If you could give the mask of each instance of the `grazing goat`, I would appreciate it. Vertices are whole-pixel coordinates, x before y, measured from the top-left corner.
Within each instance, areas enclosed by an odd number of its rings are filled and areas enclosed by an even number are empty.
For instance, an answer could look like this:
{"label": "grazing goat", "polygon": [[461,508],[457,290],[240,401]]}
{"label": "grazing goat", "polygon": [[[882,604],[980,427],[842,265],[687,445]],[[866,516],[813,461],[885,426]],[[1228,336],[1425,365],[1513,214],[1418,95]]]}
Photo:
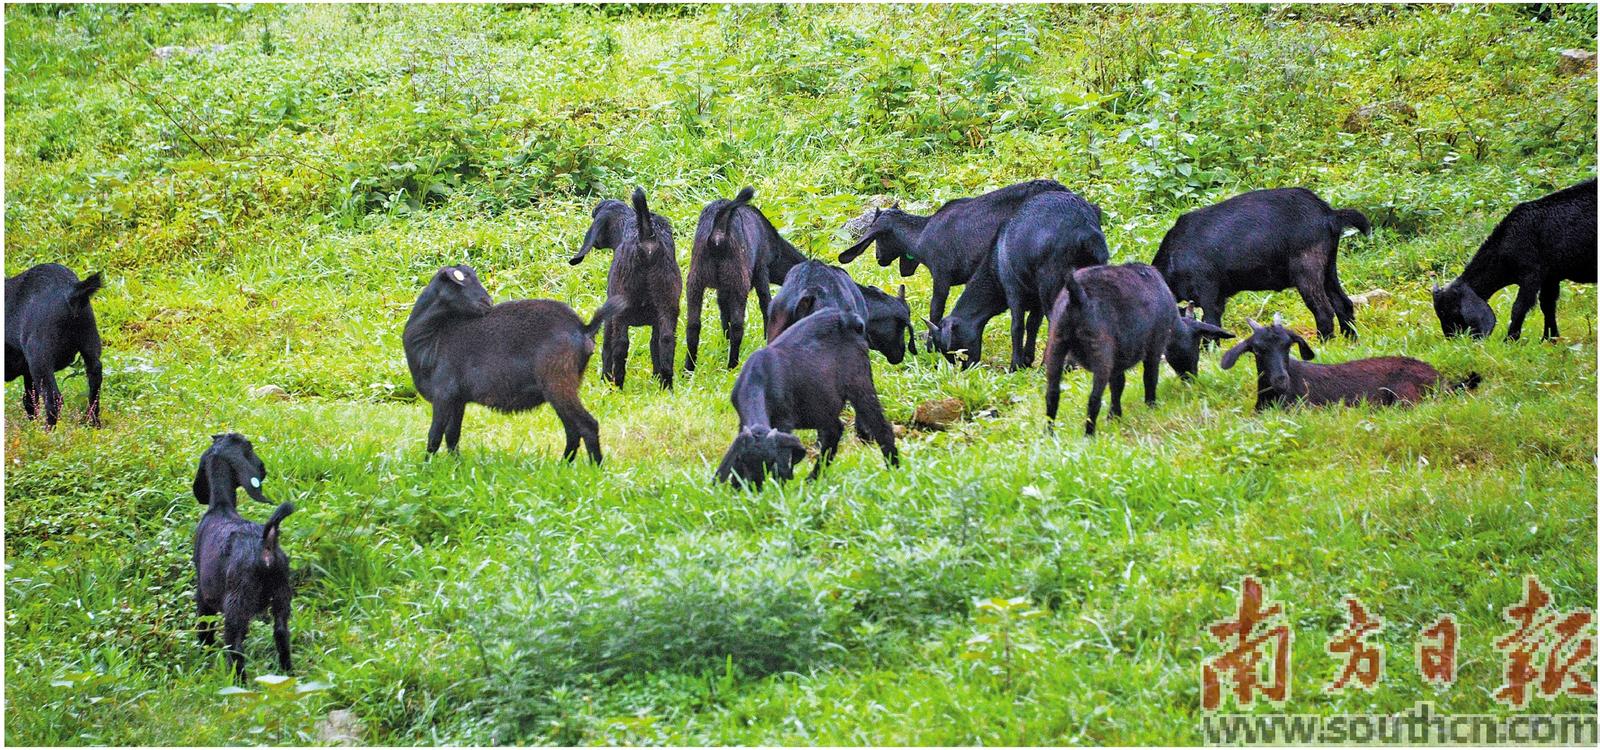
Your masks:
{"label": "grazing goat", "polygon": [[[1283,326],[1281,316],[1275,315],[1272,325],[1263,326],[1249,319],[1252,334],[1223,354],[1219,366],[1229,370],[1246,351],[1255,355],[1257,370],[1257,411],[1298,401],[1317,405],[1341,403],[1351,405],[1364,402],[1380,405],[1417,402],[1438,380],[1440,375],[1433,367],[1419,360],[1403,357],[1382,357],[1357,360],[1335,365],[1322,365],[1299,361],[1289,357],[1290,345],[1296,345],[1303,360],[1311,360],[1315,355],[1305,338]],[[1475,388],[1482,380],[1477,373],[1471,373],[1467,380],[1452,386],[1465,389]]]}
{"label": "grazing goat", "polygon": [[101,274],[95,273],[80,281],[70,269],[57,264],[40,264],[5,280],[4,295],[5,327],[5,379],[8,383],[20,376],[24,379],[22,406],[27,417],[35,419],[42,404],[47,429],[57,423],[64,400],[53,373],[69,367],[75,357],[82,355],[88,385],[87,420],[93,426],[100,427],[102,373],[101,342],[90,302],[93,295],[102,286]]}
{"label": "grazing goat", "polygon": [[652,329],[650,346],[654,374],[665,388],[672,388],[677,323],[682,285],[670,224],[667,219],[649,211],[644,192],[636,188],[632,196],[632,209],[618,200],[603,200],[593,211],[593,220],[579,252],[570,262],[576,265],[594,247],[615,248],[607,280],[607,296],[622,298],[627,303],[605,325],[601,367],[602,377],[620,389],[624,384],[629,345],[628,334],[631,327],[648,326]]}
{"label": "grazing goat", "polygon": [[902,363],[908,345],[912,354],[916,353],[910,330],[910,308],[905,299],[905,287],[901,284],[898,298],[880,290],[855,283],[844,269],[810,259],[793,267],[786,276],[779,292],[773,297],[765,327],[767,342],[773,341],[791,325],[815,311],[837,309],[856,314],[866,320],[866,335],[869,348],[884,354],[890,364]]}
{"label": "grazing goat", "polygon": [[[941,353],[950,363],[959,364],[964,369],[977,364],[982,358],[982,334],[989,320],[1008,309],[1005,290],[1000,281],[995,260],[992,256],[965,286],[950,315],[937,322],[928,318],[928,344],[931,350]],[[1026,323],[1026,329],[1037,330],[1039,316],[1031,312]]]}
{"label": "grazing goat", "polygon": [[1053,422],[1056,416],[1064,361],[1069,354],[1094,376],[1088,403],[1085,435],[1094,435],[1103,392],[1109,383],[1111,391],[1110,416],[1121,416],[1120,400],[1125,384],[1125,371],[1142,361],[1145,404],[1155,405],[1160,363],[1178,319],[1177,304],[1157,270],[1140,262],[1114,266],[1089,266],[1066,277],[1064,288],[1053,304],[1045,355],[1046,375],[1045,405],[1047,418]]}
{"label": "grazing goat", "polygon": [[688,315],[686,329],[687,348],[685,371],[694,372],[697,363],[704,293],[707,288],[715,289],[723,329],[729,343],[728,369],[737,367],[743,339],[745,315],[750,291],[755,291],[763,320],[767,317],[771,299],[770,285],[781,281],[792,267],[805,260],[804,256],[779,234],[761,211],[748,203],[754,196],[754,188],[744,187],[732,201],[719,199],[707,205],[700,214],[696,230],[687,282],[686,302]]}
{"label": "grazing goat", "polygon": [[872,378],[865,337],[865,324],[857,314],[832,308],[816,312],[793,325],[769,345],[753,353],[736,379],[731,398],[740,419],[740,432],[719,465],[716,476],[719,481],[746,483],[759,488],[767,474],[783,480],[791,477],[793,465],[806,454],[792,434],[797,428],[818,430],[819,456],[810,476],[814,480],[836,452],[845,428],[839,416],[847,402],[856,410],[855,430],[861,438],[878,443],[889,466],[899,466],[893,430],[883,413]]}
{"label": "grazing goat", "polygon": [[1180,216],[1172,229],[1166,234],[1152,263],[1162,274],[1177,300],[1196,302],[1203,310],[1203,321],[1220,328],[1227,299],[1240,291],[1276,291],[1294,287],[1315,317],[1319,336],[1325,339],[1333,335],[1335,318],[1342,333],[1354,339],[1354,306],[1339,281],[1336,264],[1338,245],[1344,228],[1355,228],[1363,234],[1371,233],[1367,217],[1354,209],[1333,209],[1312,191],[1300,187],[1251,191]]}
{"label": "grazing goat", "polygon": [[264,526],[243,519],[237,511],[237,489],[241,487],[257,502],[270,503],[260,488],[268,473],[247,439],[238,433],[214,434],[212,444],[201,456],[192,489],[198,503],[209,506],[195,529],[193,560],[197,576],[196,601],[199,618],[198,639],[203,646],[215,643],[215,623],[208,618],[221,614],[225,649],[236,680],[245,679],[243,645],[251,620],[270,610],[279,667],[285,673],[291,672],[289,622],[292,595],[289,559],[279,544],[280,523],[296,509],[289,501],[278,506]]}
{"label": "grazing goat", "polygon": [[1000,231],[1027,200],[1041,193],[1067,190],[1055,180],[1034,180],[1011,185],[976,197],[948,201],[930,216],[915,216],[895,208],[874,211],[871,223],[862,238],[839,256],[839,263],[849,263],[876,242],[876,256],[880,266],[887,267],[897,260],[902,277],[910,277],[919,264],[927,266],[934,283],[929,318],[936,327],[943,319],[946,302],[951,288],[968,283],[991,257]]}
{"label": "grazing goat", "polygon": [[577,393],[600,327],[626,304],[619,298],[609,298],[586,325],[569,306],[553,300],[515,300],[496,305],[469,265],[441,267],[420,295],[405,326],[403,340],[408,366],[418,393],[434,407],[426,452],[434,454],[443,438],[451,452],[456,452],[466,404],[478,403],[501,412],[520,412],[550,402],[566,431],[565,460],[574,461],[581,439],[595,464],[602,462],[597,422],[581,403]]}
{"label": "grazing goat", "polygon": [[1040,317],[1048,313],[1065,282],[1065,278],[1078,268],[1108,263],[1109,251],[1101,227],[1101,210],[1070,190],[1040,193],[1028,200],[1000,232],[996,245],[996,267],[1011,319],[1011,370],[1033,366]]}
{"label": "grazing goat", "polygon": [[1236,337],[1222,328],[1194,319],[1192,306],[1185,306],[1179,309],[1179,316],[1166,350],[1165,355],[1168,364],[1184,381],[1193,380],[1198,371],[1199,357],[1202,347],[1209,343]]}
{"label": "grazing goat", "polygon": [[1517,205],[1494,229],[1458,278],[1443,288],[1433,288],[1434,307],[1446,337],[1467,333],[1479,339],[1490,334],[1498,321],[1487,300],[1499,290],[1513,284],[1519,285],[1506,335],[1507,340],[1518,340],[1526,316],[1537,294],[1543,317],[1543,339],[1559,338],[1556,311],[1560,282],[1596,283],[1596,181],[1592,179],[1547,196]]}

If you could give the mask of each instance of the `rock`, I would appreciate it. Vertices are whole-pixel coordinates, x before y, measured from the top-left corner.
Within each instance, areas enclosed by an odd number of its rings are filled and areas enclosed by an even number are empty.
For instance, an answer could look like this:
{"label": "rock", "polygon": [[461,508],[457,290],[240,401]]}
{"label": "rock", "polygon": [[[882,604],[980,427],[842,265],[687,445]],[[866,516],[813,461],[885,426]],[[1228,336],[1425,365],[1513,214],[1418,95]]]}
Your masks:
{"label": "rock", "polygon": [[1382,300],[1389,300],[1393,295],[1384,289],[1378,288],[1359,294],[1351,296],[1352,303],[1356,306],[1366,306]]}
{"label": "rock", "polygon": [[1592,72],[1596,69],[1596,53],[1581,49],[1568,49],[1561,52],[1557,67],[1559,73],[1565,75],[1574,75],[1583,73]]}
{"label": "rock", "polygon": [[955,398],[945,398],[923,402],[916,407],[913,418],[913,423],[919,426],[936,429],[943,429],[961,418],[964,406],[962,400]]}
{"label": "rock", "polygon": [[857,239],[863,236],[870,226],[878,210],[899,206],[898,201],[888,195],[873,195],[867,199],[866,205],[861,214],[845,222],[845,228],[851,237]]}
{"label": "rock", "polygon": [[272,399],[281,400],[289,398],[286,390],[279,386],[270,384],[250,389],[249,394],[252,398],[261,399]]}
{"label": "rock", "polygon": [[1415,122],[1417,113],[1414,107],[1402,101],[1391,101],[1364,105],[1351,112],[1345,119],[1343,130],[1354,133],[1361,132],[1375,117],[1386,116],[1392,119],[1408,122]]}
{"label": "rock", "polygon": [[363,725],[351,710],[339,709],[331,711],[317,723],[316,729],[318,742],[332,745],[362,745]]}
{"label": "rock", "polygon": [[152,55],[161,60],[169,60],[178,56],[211,55],[223,51],[226,47],[222,43],[203,46],[192,46],[170,45],[154,48]]}

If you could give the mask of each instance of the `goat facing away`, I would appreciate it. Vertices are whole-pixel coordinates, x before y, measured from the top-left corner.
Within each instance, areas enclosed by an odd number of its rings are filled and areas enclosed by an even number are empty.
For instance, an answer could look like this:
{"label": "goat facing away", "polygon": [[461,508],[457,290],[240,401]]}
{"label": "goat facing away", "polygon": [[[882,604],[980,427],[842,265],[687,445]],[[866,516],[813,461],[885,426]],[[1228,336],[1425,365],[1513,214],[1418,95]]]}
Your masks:
{"label": "goat facing away", "polygon": [[629,346],[628,333],[631,327],[647,326],[651,328],[650,346],[653,372],[663,387],[670,389],[673,384],[673,365],[682,281],[677,261],[670,223],[663,217],[649,211],[644,192],[636,187],[632,197],[632,208],[614,199],[603,200],[594,210],[592,222],[579,253],[569,261],[576,265],[594,247],[615,249],[607,280],[607,296],[625,300],[626,305],[605,323],[601,370],[602,377],[620,389],[624,385]]}
{"label": "goat facing away", "polygon": [[[1407,357],[1391,356],[1362,359],[1333,365],[1315,364],[1290,357],[1291,345],[1296,346],[1302,360],[1312,360],[1315,355],[1308,342],[1296,332],[1285,327],[1280,315],[1275,315],[1271,325],[1263,326],[1253,320],[1247,321],[1253,333],[1223,354],[1220,364],[1222,369],[1231,369],[1242,354],[1249,352],[1255,356],[1257,368],[1257,411],[1298,402],[1315,405],[1368,403],[1381,406],[1416,403],[1437,384],[1441,376],[1436,369],[1422,361]],[[1466,380],[1451,385],[1451,390],[1471,390],[1481,384],[1481,376],[1472,372]]]}
{"label": "goat facing away", "polygon": [[429,456],[438,450],[442,439],[452,453],[456,451],[467,403],[477,403],[502,412],[522,412],[547,402],[554,408],[566,431],[565,460],[574,461],[581,440],[595,464],[602,462],[597,421],[583,406],[577,393],[600,327],[624,305],[622,298],[609,298],[586,324],[569,306],[554,300],[518,300],[495,304],[470,265],[443,266],[419,296],[406,323],[403,339],[408,366],[418,393],[433,406],[427,449]]}
{"label": "goat facing away", "polygon": [[101,274],[95,273],[80,281],[70,269],[54,263],[37,265],[5,280],[4,293],[5,331],[5,382],[22,377],[24,382],[22,405],[28,419],[36,418],[42,406],[47,429],[57,424],[63,401],[54,373],[68,367],[77,356],[82,356],[88,385],[87,420],[94,427],[100,427],[102,373],[101,342],[90,300],[102,285]]}
{"label": "goat facing away", "polygon": [[747,305],[751,290],[755,292],[764,326],[771,300],[771,284],[780,283],[791,268],[805,260],[804,256],[781,236],[761,211],[748,203],[755,195],[753,188],[745,187],[731,200],[718,199],[706,205],[698,219],[686,285],[685,303],[687,307],[685,372],[692,372],[696,368],[699,350],[703,301],[706,289],[715,289],[722,326],[729,345],[728,369],[737,368],[743,339]]}
{"label": "goat facing away", "polygon": [[1046,378],[1045,405],[1047,418],[1052,423],[1056,417],[1062,373],[1068,355],[1094,375],[1088,402],[1085,435],[1094,435],[1105,387],[1110,386],[1111,417],[1120,416],[1126,370],[1142,362],[1145,404],[1155,405],[1160,364],[1178,319],[1177,304],[1156,269],[1138,262],[1112,266],[1088,266],[1066,276],[1064,287],[1054,302],[1045,354]]}
{"label": "goat facing away", "polygon": [[290,577],[290,560],[279,544],[281,522],[296,509],[291,502],[280,503],[264,525],[245,520],[237,511],[237,489],[241,487],[257,502],[270,503],[260,488],[268,473],[247,439],[238,433],[214,434],[212,443],[201,456],[192,489],[198,503],[208,506],[196,528],[193,539],[196,576],[196,601],[199,618],[198,641],[208,647],[215,642],[215,624],[210,618],[221,614],[226,655],[237,681],[245,679],[243,645],[251,620],[270,612],[280,670],[291,672],[289,621],[293,594]]}

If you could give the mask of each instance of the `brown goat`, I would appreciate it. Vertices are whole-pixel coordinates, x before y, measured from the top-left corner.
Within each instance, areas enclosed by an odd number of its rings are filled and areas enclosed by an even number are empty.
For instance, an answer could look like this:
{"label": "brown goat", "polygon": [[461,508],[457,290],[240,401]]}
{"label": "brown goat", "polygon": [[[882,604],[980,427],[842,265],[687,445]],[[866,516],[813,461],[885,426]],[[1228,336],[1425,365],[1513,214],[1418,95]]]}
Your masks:
{"label": "brown goat", "polygon": [[[1263,326],[1252,320],[1247,321],[1254,333],[1224,353],[1220,363],[1222,369],[1230,369],[1246,351],[1255,355],[1258,373],[1256,410],[1298,402],[1316,405],[1369,403],[1377,405],[1410,404],[1418,401],[1437,384],[1441,374],[1425,362],[1411,358],[1394,356],[1362,359],[1334,365],[1311,364],[1289,357],[1290,345],[1296,346],[1302,359],[1309,360],[1315,356],[1307,341],[1297,333],[1284,327],[1280,316],[1275,316],[1272,325]],[[1452,389],[1473,389],[1482,381],[1478,373],[1471,373],[1467,380],[1451,385]]]}

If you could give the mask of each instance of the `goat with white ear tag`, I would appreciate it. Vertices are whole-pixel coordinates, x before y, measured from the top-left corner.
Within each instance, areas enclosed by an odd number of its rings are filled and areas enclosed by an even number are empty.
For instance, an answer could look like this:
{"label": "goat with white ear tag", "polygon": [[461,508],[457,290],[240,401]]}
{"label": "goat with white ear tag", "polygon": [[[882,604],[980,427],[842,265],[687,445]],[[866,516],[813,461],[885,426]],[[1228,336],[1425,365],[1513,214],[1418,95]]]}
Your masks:
{"label": "goat with white ear tag", "polygon": [[211,446],[202,454],[192,488],[198,502],[208,507],[195,530],[196,600],[199,618],[198,639],[204,646],[214,643],[216,626],[206,619],[221,614],[227,657],[237,680],[244,680],[243,643],[251,620],[270,609],[280,669],[287,673],[291,670],[288,622],[292,595],[289,560],[279,544],[281,522],[296,509],[289,501],[278,505],[265,525],[246,520],[238,513],[236,499],[241,486],[254,501],[269,503],[261,487],[268,473],[248,440],[237,432],[215,435]]}

